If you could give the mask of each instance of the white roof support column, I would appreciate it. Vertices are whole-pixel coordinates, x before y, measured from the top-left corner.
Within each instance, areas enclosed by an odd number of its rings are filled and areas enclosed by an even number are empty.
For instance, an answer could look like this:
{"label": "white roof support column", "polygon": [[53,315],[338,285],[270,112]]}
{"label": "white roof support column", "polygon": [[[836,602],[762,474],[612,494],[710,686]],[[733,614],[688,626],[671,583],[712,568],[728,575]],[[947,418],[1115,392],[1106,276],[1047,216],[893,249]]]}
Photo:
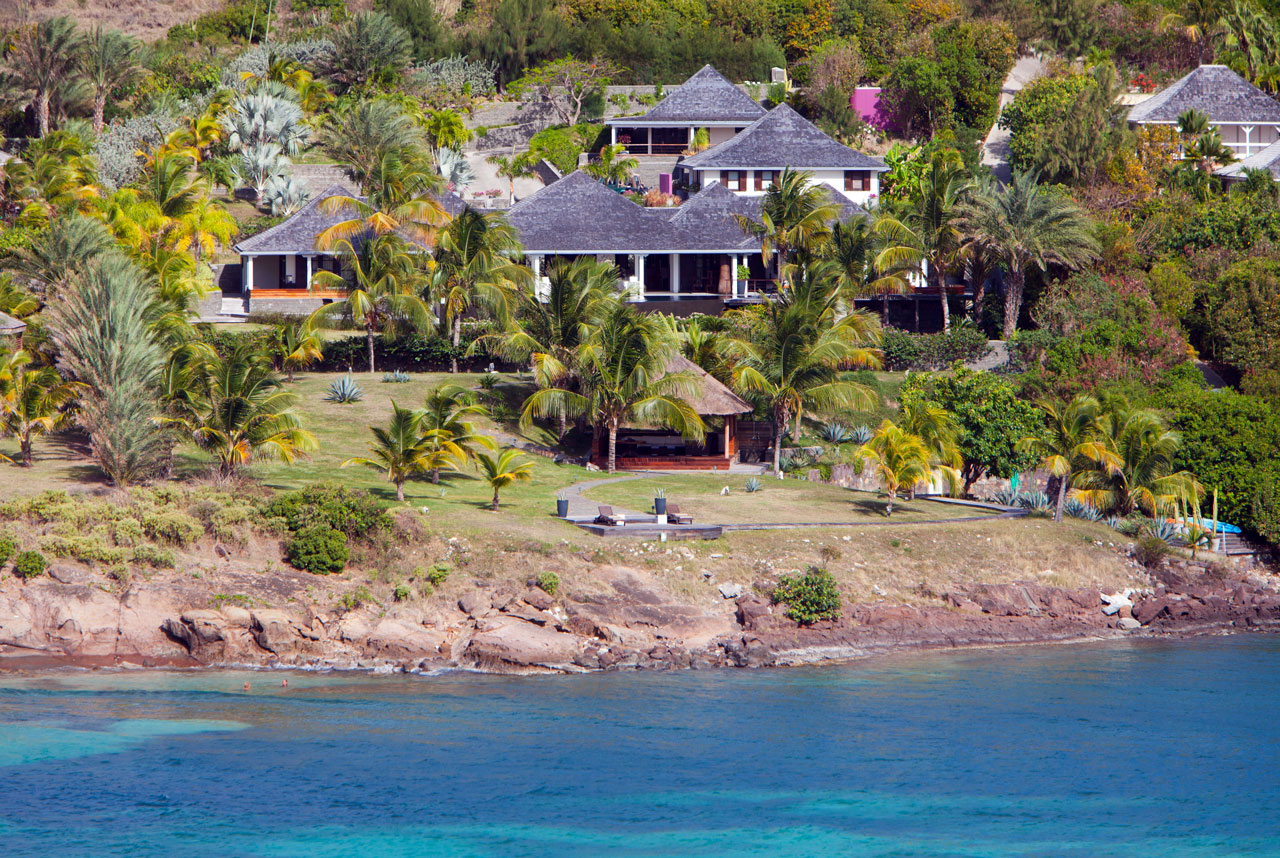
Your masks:
{"label": "white roof support column", "polygon": [[679,293],[680,289],[680,255],[674,252],[669,254],[670,264],[670,273],[669,288],[672,293]]}

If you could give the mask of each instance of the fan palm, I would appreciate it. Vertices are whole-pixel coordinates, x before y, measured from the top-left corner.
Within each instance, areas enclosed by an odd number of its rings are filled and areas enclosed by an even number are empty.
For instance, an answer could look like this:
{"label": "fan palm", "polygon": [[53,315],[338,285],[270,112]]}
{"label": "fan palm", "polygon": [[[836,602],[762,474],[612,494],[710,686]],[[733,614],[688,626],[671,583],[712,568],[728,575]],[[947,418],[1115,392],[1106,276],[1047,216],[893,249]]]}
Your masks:
{"label": "fan palm", "polygon": [[262,353],[247,345],[243,345],[224,357],[215,355],[192,365],[189,377],[191,396],[168,422],[180,428],[196,445],[216,457],[222,477],[231,476],[256,459],[277,458],[290,463],[299,455],[317,447],[315,437],[303,427],[294,409],[295,395],[282,389],[283,382]]}
{"label": "fan palm", "polygon": [[1120,460],[1102,439],[1101,406],[1096,398],[1080,394],[1064,407],[1051,403],[1042,403],[1040,407],[1045,416],[1044,424],[1036,435],[1024,438],[1018,443],[1019,450],[1031,452],[1040,457],[1042,466],[1059,480],[1053,520],[1061,522],[1068,489],[1086,466],[1093,462],[1093,467],[1112,475],[1121,465]]}
{"label": "fan palm", "polygon": [[532,481],[533,463],[527,460],[519,460],[519,451],[513,448],[508,448],[495,455],[481,454],[477,455],[477,461],[483,477],[493,490],[491,509],[496,512],[499,508],[499,496],[500,490],[518,481]]}
{"label": "fan palm", "polygon": [[860,448],[858,455],[872,465],[874,471],[884,483],[887,496],[886,516],[891,516],[894,502],[898,493],[904,487],[912,487],[918,483],[928,479],[932,471],[930,450],[921,439],[886,419],[872,439]]}
{"label": "fan palm", "polygon": [[353,457],[343,462],[341,467],[358,464],[386,471],[388,479],[395,485],[397,501],[404,502],[404,484],[412,476],[425,471],[428,454],[428,446],[420,431],[421,415],[413,410],[400,407],[393,399],[391,423],[386,427],[370,427],[375,440],[368,445],[372,455],[367,457]]}
{"label": "fan palm", "polygon": [[[562,381],[534,392],[525,402],[520,424],[527,428],[535,417],[589,415],[597,432],[607,436],[607,471],[616,471],[616,443],[618,428],[631,421],[662,425],[693,438],[702,438],[706,430],[700,417],[687,400],[697,392],[697,380],[690,372],[667,372],[667,364],[679,348],[667,325],[659,317],[643,313],[623,302],[611,303],[587,338],[576,349],[571,360],[577,387],[571,390]],[[568,375],[566,364],[547,355],[540,371],[549,379],[565,379]]]}
{"label": "fan palm", "polygon": [[978,194],[964,208],[964,228],[974,242],[991,251],[1004,267],[1006,288],[1002,337],[1007,340],[1014,334],[1021,309],[1027,271],[1057,265],[1074,269],[1088,264],[1098,257],[1098,244],[1090,229],[1090,220],[1074,202],[1039,186],[1034,172],[1015,173],[1010,183],[1001,189]]}
{"label": "fan palm", "polygon": [[1078,496],[1102,512],[1123,516],[1138,510],[1154,516],[1180,505],[1192,505],[1203,495],[1204,489],[1189,472],[1175,470],[1174,462],[1181,443],[1181,435],[1168,429],[1155,412],[1115,404],[1102,415],[1099,421],[1098,443],[1102,446],[1095,454],[1086,457],[1086,463],[1075,478]]}
{"label": "fan palm", "polygon": [[532,279],[529,269],[513,261],[512,257],[520,251],[519,235],[500,212],[482,213],[468,207],[441,232],[435,253],[430,286],[432,298],[444,307],[440,320],[447,328],[453,347],[451,355],[451,372],[458,372],[457,356],[461,345],[461,327],[463,315],[477,306],[484,308],[501,321],[509,319],[519,287]]}
{"label": "fan palm", "polygon": [[472,392],[458,385],[445,383],[436,387],[427,395],[423,408],[418,411],[420,430],[423,434],[426,452],[429,457],[426,467],[433,483],[438,483],[442,467],[465,463],[477,455],[477,446],[495,450],[493,439],[479,432],[469,419],[488,416],[488,408],[476,402]]}
{"label": "fan palm", "polygon": [[812,174],[787,168],[765,192],[762,199],[760,218],[756,220],[744,215],[734,215],[735,219],[744,232],[761,241],[763,262],[768,266],[773,255],[777,253],[780,278],[786,286],[791,280],[790,270],[796,251],[813,252],[826,241],[839,211],[826,187],[814,182]]}
{"label": "fan palm", "polygon": [[71,408],[84,385],[77,382],[64,380],[53,367],[32,368],[32,354],[20,349],[0,363],[0,431],[4,436],[18,438],[21,463],[24,467],[31,467],[33,442],[36,437],[54,432],[70,422]]}
{"label": "fan palm", "polygon": [[768,403],[774,419],[774,442],[773,461],[775,472],[780,468],[782,439],[793,417],[798,437],[803,412],[871,408],[877,396],[869,387],[842,378],[839,370],[857,367],[878,367],[881,359],[874,347],[880,340],[880,329],[874,317],[860,311],[843,313],[838,292],[822,270],[806,272],[787,293],[765,305],[764,312],[748,336],[727,339],[724,352],[734,361],[733,384],[746,395],[762,395]]}
{"label": "fan palm", "polygon": [[366,240],[358,249],[348,240],[343,238],[337,245],[345,269],[349,272],[350,281],[340,274],[329,271],[317,271],[312,279],[313,287],[348,290],[345,298],[319,308],[308,320],[314,325],[338,313],[344,312],[350,315],[354,323],[365,328],[369,373],[375,373],[375,335],[382,331],[392,332],[405,323],[420,330],[430,324],[431,313],[418,294],[416,261],[402,240],[395,234]]}
{"label": "fan palm", "polygon": [[80,54],[82,35],[77,31],[75,22],[70,17],[60,16],[44,20],[22,31],[13,46],[9,64],[20,82],[33,93],[33,103],[40,137],[45,137],[50,132],[50,99],[55,90],[70,78]]}
{"label": "fan palm", "polygon": [[93,110],[92,125],[95,135],[102,132],[106,101],[111,91],[134,80],[142,72],[137,60],[139,45],[137,40],[120,32],[99,27],[93,27],[85,39],[77,61],[79,70],[93,90]]}

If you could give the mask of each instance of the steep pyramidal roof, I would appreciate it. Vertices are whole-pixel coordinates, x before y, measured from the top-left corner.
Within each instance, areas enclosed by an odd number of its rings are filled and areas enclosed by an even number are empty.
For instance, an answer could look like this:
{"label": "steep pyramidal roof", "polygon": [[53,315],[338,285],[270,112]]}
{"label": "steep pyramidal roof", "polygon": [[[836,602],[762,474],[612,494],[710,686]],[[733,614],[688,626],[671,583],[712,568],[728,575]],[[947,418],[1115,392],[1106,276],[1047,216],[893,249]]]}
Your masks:
{"label": "steep pyramidal roof", "polygon": [[583,172],[576,171],[516,203],[508,212],[508,222],[519,231],[524,248],[537,252],[605,252],[625,249],[644,250],[670,250],[670,231],[665,219],[630,201]]}
{"label": "steep pyramidal roof", "polygon": [[1188,109],[1194,109],[1207,115],[1211,123],[1259,122],[1280,123],[1280,103],[1224,65],[1202,65],[1157,94],[1133,107],[1127,117],[1131,123],[1175,123],[1178,115]]}
{"label": "steep pyramidal roof", "polygon": [[667,121],[675,123],[717,122],[734,122],[749,123],[766,114],[764,108],[733,84],[710,65],[706,65],[641,117],[618,118],[615,122],[624,124],[628,121]]}
{"label": "steep pyramidal roof", "polygon": [[686,398],[689,404],[699,415],[706,416],[732,415],[753,412],[753,406],[699,366],[681,355],[675,354],[665,365],[665,374],[672,374],[682,372],[688,373],[694,377],[697,388],[694,394]]}
{"label": "steep pyramidal roof", "polygon": [[788,167],[795,169],[846,169],[882,172],[888,169],[884,163],[835,141],[784,103],[779,105],[729,140],[684,160],[682,166],[699,169],[781,169]]}

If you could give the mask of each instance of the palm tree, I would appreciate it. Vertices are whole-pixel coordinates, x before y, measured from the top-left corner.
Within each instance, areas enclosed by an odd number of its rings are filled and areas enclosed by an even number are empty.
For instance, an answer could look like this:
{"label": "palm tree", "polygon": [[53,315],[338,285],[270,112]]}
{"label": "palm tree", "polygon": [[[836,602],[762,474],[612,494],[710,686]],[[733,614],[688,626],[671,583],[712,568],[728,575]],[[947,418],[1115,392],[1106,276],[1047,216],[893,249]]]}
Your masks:
{"label": "palm tree", "polygon": [[894,500],[903,486],[911,487],[929,478],[932,469],[930,453],[925,443],[918,437],[886,419],[872,439],[861,447],[858,453],[859,457],[870,462],[878,476],[883,480],[888,498],[885,516],[891,516]]}
{"label": "palm tree", "polygon": [[790,269],[796,251],[813,252],[829,238],[832,222],[837,218],[838,210],[825,186],[814,182],[812,174],[787,168],[762,196],[760,218],[755,220],[744,215],[733,216],[743,231],[761,241],[763,262],[768,266],[773,255],[777,253],[780,279],[787,286],[791,280]]}
{"label": "palm tree", "polygon": [[725,346],[726,355],[734,361],[733,384],[746,395],[761,394],[768,403],[774,419],[774,471],[780,471],[781,443],[792,417],[795,421],[795,433],[798,438],[803,412],[869,408],[876,400],[876,393],[866,386],[843,378],[839,370],[857,367],[878,367],[881,359],[874,348],[881,335],[874,317],[860,311],[843,313],[838,292],[822,270],[806,272],[791,290],[765,305],[763,313],[749,336],[727,339]]}
{"label": "palm tree", "polygon": [[468,418],[489,416],[487,408],[476,401],[473,392],[458,385],[446,383],[436,387],[427,395],[423,408],[418,410],[419,428],[423,435],[428,462],[426,466],[433,484],[439,482],[441,468],[455,463],[459,465],[476,457],[478,447],[497,449],[493,439],[480,433]]}
{"label": "palm tree", "polygon": [[[952,414],[945,409],[916,400],[903,403],[900,426],[904,431],[920,439],[930,455],[930,467],[945,478],[953,494],[960,480],[960,473],[963,463],[958,441],[961,429]],[[914,499],[914,483],[911,494]]]}
{"label": "palm tree", "polygon": [[365,240],[357,250],[348,239],[342,239],[337,244],[344,266],[351,274],[350,282],[339,273],[318,270],[312,278],[313,288],[349,289],[345,298],[318,308],[307,321],[312,324],[318,324],[328,317],[343,311],[349,313],[354,323],[365,328],[369,373],[375,373],[374,336],[381,331],[392,331],[405,322],[421,330],[431,322],[431,312],[418,294],[416,286],[415,260],[397,234]]}
{"label": "palm tree", "polygon": [[533,177],[534,171],[528,152],[509,156],[495,154],[488,157],[487,162],[497,167],[497,176],[509,179],[509,198],[514,200],[514,181],[518,178]]}
{"label": "palm tree", "polygon": [[19,81],[34,94],[33,101],[40,137],[46,137],[50,130],[50,101],[52,93],[70,77],[79,56],[82,37],[71,17],[59,16],[42,21],[24,30],[19,36],[11,51],[10,64]]}
{"label": "palm tree", "polygon": [[1037,435],[1024,438],[1018,444],[1019,450],[1031,452],[1040,457],[1042,467],[1047,469],[1058,481],[1054,520],[1061,521],[1068,488],[1090,461],[1110,475],[1121,466],[1119,459],[1102,440],[1101,407],[1097,399],[1086,395],[1078,395],[1064,407],[1048,402],[1040,404],[1046,420]]}
{"label": "palm tree", "polygon": [[[474,349],[490,347],[511,361],[529,361],[539,387],[573,386],[573,357],[611,301],[617,301],[617,267],[589,256],[573,260],[558,258],[552,260],[544,271],[547,283],[544,295],[537,283],[530,283],[518,291],[514,317],[503,332],[479,338],[473,345]],[[562,438],[566,430],[565,414],[560,413],[558,437]]]}
{"label": "palm tree", "polygon": [[94,260],[106,254],[115,244],[111,234],[101,222],[92,218],[77,215],[55,220],[46,231],[37,234],[32,240],[29,247],[21,247],[13,251],[10,264],[19,278],[28,282],[47,300],[62,291],[72,279]]}
{"label": "palm tree", "polygon": [[427,443],[420,432],[421,415],[413,410],[402,408],[392,399],[392,418],[388,427],[370,427],[374,440],[369,446],[372,457],[353,457],[343,462],[341,467],[358,464],[386,471],[389,480],[395,485],[397,502],[404,502],[404,484],[412,476],[425,470],[424,464],[427,454]]}
{"label": "palm tree", "polygon": [[1149,410],[1133,409],[1122,403],[1115,403],[1100,418],[1098,440],[1100,447],[1094,455],[1087,456],[1085,464],[1075,479],[1078,496],[1099,510],[1124,516],[1139,510],[1152,517],[1180,505],[1191,505],[1203,495],[1204,489],[1188,471],[1174,471],[1177,451],[1181,445],[1181,435],[1169,430],[1157,414]]}
{"label": "palm tree", "polygon": [[[958,152],[953,149],[936,152],[908,193],[904,222],[914,236],[929,279],[940,296],[944,331],[949,329],[950,316],[945,283],[946,271],[954,261],[961,244],[962,207],[973,186]],[[916,329],[919,330],[919,301],[917,296],[916,307]]]}
{"label": "palm tree", "polygon": [[387,155],[396,155],[402,159],[425,146],[423,134],[410,116],[395,103],[383,98],[359,101],[349,107],[331,114],[321,133],[321,148],[328,155],[348,167],[353,179],[358,183],[365,194],[369,192],[379,165]]}
{"label": "palm tree", "polygon": [[830,237],[820,251],[820,258],[833,264],[836,275],[836,285],[848,299],[862,296],[866,289],[873,255],[874,237],[869,217],[858,216],[844,221],[837,221],[832,224]]}
{"label": "palm tree", "polygon": [[509,318],[518,288],[532,278],[529,269],[512,261],[520,250],[519,235],[498,212],[482,213],[468,207],[441,233],[434,257],[430,288],[432,299],[444,307],[440,319],[452,341],[451,372],[458,372],[458,355],[461,345],[462,316],[477,306],[484,307],[503,323]]}
{"label": "palm tree", "polygon": [[513,448],[507,448],[497,455],[479,454],[477,460],[484,479],[493,489],[491,509],[496,512],[499,508],[499,491],[517,481],[532,481],[533,462],[526,460],[518,462],[519,451]]}
{"label": "palm tree", "polygon": [[448,223],[449,215],[433,194],[443,188],[443,182],[426,157],[406,159],[399,153],[387,152],[375,163],[369,180],[372,187],[367,200],[341,195],[329,197],[320,203],[320,209],[325,215],[344,214],[348,218],[323,230],[316,238],[315,247],[321,250],[331,250],[342,242],[365,236],[384,237],[395,234],[407,241],[425,248],[432,247],[440,227]]}
{"label": "palm tree", "polygon": [[296,396],[282,389],[283,383],[263,354],[248,345],[242,345],[224,357],[215,355],[192,365],[188,381],[190,393],[167,422],[178,427],[199,447],[213,454],[219,465],[219,473],[225,477],[234,476],[239,468],[257,459],[277,457],[290,464],[299,455],[317,447],[313,434],[302,428],[294,407]]}
{"label": "palm tree", "polygon": [[129,83],[137,77],[141,71],[137,58],[139,44],[136,39],[117,31],[94,26],[89,32],[79,56],[78,68],[93,90],[93,129],[95,134],[101,134],[106,101],[111,91]]}
{"label": "palm tree", "polygon": [[102,254],[84,259],[81,271],[62,285],[43,313],[45,324],[58,351],[61,372],[85,384],[77,417],[88,434],[93,456],[110,481],[121,487],[161,471],[171,451],[167,431],[161,424],[158,389],[166,355],[155,329],[163,312],[154,287],[135,265],[119,254]]}
{"label": "palm tree", "polygon": [[19,444],[21,463],[25,468],[32,465],[32,446],[34,438],[54,432],[70,422],[71,408],[84,385],[64,380],[53,367],[31,368],[32,354],[20,349],[0,364],[0,433],[7,437],[17,437]]}
{"label": "palm tree", "polygon": [[632,157],[618,157],[627,150],[624,144],[620,144],[602,146],[599,152],[599,159],[588,163],[585,170],[590,175],[605,184],[615,186],[621,186],[627,183],[634,171],[638,166],[638,160]]}
{"label": "palm tree", "polygon": [[[886,210],[874,212],[871,231],[873,257],[870,264],[871,274],[875,278],[867,285],[867,291],[881,296],[882,325],[888,326],[888,297],[892,294],[905,294],[914,292],[913,282],[923,279],[923,255],[918,237],[896,217]],[[918,326],[918,299],[916,303]]]}
{"label": "palm tree", "polygon": [[224,246],[237,234],[239,228],[234,218],[217,202],[205,193],[201,193],[191,203],[187,211],[177,217],[170,230],[175,249],[184,252],[190,251],[197,265],[206,257],[212,255],[220,244]]}
{"label": "palm tree", "polygon": [[271,351],[286,374],[286,380],[291,384],[294,379],[294,372],[303,369],[323,358],[321,334],[308,320],[292,325],[281,324],[274,327],[272,334]]}
{"label": "palm tree", "polygon": [[[631,305],[618,301],[609,306],[585,341],[580,344],[572,358],[576,384],[572,390],[563,381],[536,391],[525,402],[520,425],[527,428],[535,417],[589,415],[597,432],[607,435],[607,471],[616,472],[616,441],[619,427],[633,421],[664,426],[700,440],[706,432],[702,420],[687,400],[696,391],[696,377],[686,372],[667,373],[667,364],[679,348],[665,322],[655,315],[643,314]],[[542,370],[546,378],[564,379],[569,375],[565,364],[547,355]]]}
{"label": "palm tree", "polygon": [[1091,232],[1089,219],[1074,202],[1039,186],[1034,172],[1015,173],[1011,182],[1002,189],[979,194],[964,209],[964,228],[973,241],[990,250],[1004,267],[1006,288],[1002,337],[1007,340],[1014,334],[1021,309],[1027,271],[1034,269],[1042,270],[1054,264],[1074,269],[1088,264],[1098,257],[1098,244]]}

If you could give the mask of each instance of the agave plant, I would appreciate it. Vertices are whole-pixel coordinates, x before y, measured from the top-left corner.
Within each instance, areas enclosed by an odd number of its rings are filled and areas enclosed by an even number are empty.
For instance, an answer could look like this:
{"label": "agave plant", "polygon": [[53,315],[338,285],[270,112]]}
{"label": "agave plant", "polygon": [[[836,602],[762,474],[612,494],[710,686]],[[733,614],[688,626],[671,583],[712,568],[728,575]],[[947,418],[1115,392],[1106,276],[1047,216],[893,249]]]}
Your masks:
{"label": "agave plant", "polygon": [[1141,530],[1154,537],[1168,543],[1177,538],[1180,534],[1177,528],[1172,522],[1162,519],[1148,519],[1143,525]]}
{"label": "agave plant", "polygon": [[1053,508],[1053,503],[1049,497],[1045,492],[1037,490],[1021,494],[1018,499],[1018,505],[1026,509],[1036,512],[1051,512]]}
{"label": "agave plant", "polygon": [[850,429],[851,435],[850,440],[854,443],[860,445],[864,445],[870,441],[874,435],[873,429],[865,425],[860,425]]}
{"label": "agave plant", "polygon": [[362,389],[349,374],[332,382],[329,387],[324,399],[331,402],[346,404],[362,401],[363,395]]}
{"label": "agave plant", "polygon": [[744,486],[746,493],[755,493],[761,490],[763,486],[761,480],[755,477],[751,477],[746,482]]}
{"label": "agave plant", "polygon": [[1022,496],[1020,492],[1011,486],[1002,489],[996,493],[993,499],[998,504],[1008,507],[1021,507],[1020,500]]}
{"label": "agave plant", "polygon": [[1074,518],[1091,521],[1100,521],[1102,517],[1101,513],[1091,505],[1075,498],[1070,498],[1065,501],[1063,508],[1064,515]]}
{"label": "agave plant", "polygon": [[411,380],[409,374],[401,370],[397,370],[392,372],[387,372],[383,374],[382,379],[383,383],[406,383]]}
{"label": "agave plant", "polygon": [[823,425],[820,433],[823,440],[836,444],[842,444],[854,440],[852,430],[841,423],[837,422],[831,422]]}

